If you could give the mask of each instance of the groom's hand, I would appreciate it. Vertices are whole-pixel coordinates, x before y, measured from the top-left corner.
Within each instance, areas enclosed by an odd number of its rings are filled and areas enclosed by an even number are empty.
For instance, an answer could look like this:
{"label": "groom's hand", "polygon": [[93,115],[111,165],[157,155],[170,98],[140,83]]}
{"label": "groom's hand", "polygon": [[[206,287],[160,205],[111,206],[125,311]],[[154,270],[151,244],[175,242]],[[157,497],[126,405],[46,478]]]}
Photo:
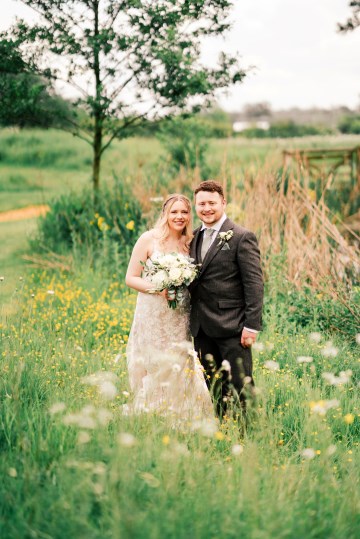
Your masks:
{"label": "groom's hand", "polygon": [[240,340],[241,345],[245,348],[249,348],[255,343],[257,335],[257,333],[246,330],[248,329],[243,329],[241,336],[241,342]]}

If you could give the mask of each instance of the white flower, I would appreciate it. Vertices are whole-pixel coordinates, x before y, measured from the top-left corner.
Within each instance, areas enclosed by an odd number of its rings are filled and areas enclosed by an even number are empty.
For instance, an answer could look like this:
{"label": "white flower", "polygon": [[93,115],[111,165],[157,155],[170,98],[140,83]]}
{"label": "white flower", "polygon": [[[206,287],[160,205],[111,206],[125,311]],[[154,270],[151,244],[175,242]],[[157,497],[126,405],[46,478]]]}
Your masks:
{"label": "white flower", "polygon": [[310,406],[312,413],[314,413],[323,416],[325,416],[328,410],[332,408],[337,408],[340,404],[338,400],[337,399],[333,399],[331,400],[323,400],[312,402],[311,401]]}
{"label": "white flower", "polygon": [[0,282],[4,281],[5,277],[4,276],[0,276]]}
{"label": "white flower", "polygon": [[83,348],[81,346],[77,345],[75,345],[75,350],[77,351],[81,351],[79,352],[83,351]]}
{"label": "white flower", "polygon": [[193,421],[192,426],[192,430],[197,431],[202,435],[207,437],[212,438],[218,430],[218,428],[217,424],[215,420],[205,419],[201,420]]}
{"label": "white flower", "polygon": [[112,417],[112,413],[108,410],[104,408],[101,408],[97,410],[97,420],[99,425],[101,426],[105,426],[111,421]]}
{"label": "white flower", "polygon": [[336,450],[337,450],[336,445],[331,445],[327,448],[326,453],[326,454],[330,456],[334,454],[335,454]]}
{"label": "white flower", "polygon": [[160,270],[152,276],[151,280],[154,285],[159,288],[167,287],[166,286],[169,280],[168,275],[164,270]]}
{"label": "white flower", "polygon": [[326,343],[324,347],[321,351],[321,354],[325,357],[336,357],[338,353],[338,348],[334,347],[331,341],[330,341]]}
{"label": "white flower", "polygon": [[312,448],[307,448],[303,450],[302,449],[301,453],[300,453],[303,458],[310,460],[314,458],[316,454],[315,450]]}
{"label": "white flower", "polygon": [[269,360],[264,363],[264,367],[268,369],[268,370],[275,371],[279,370],[280,367],[278,363],[272,360]]}
{"label": "white flower", "polygon": [[314,359],[310,356],[298,356],[296,360],[298,364],[305,363],[311,363],[313,360]]}
{"label": "white flower", "polygon": [[231,371],[231,366],[228,360],[223,360],[222,363],[222,369],[229,372]]}
{"label": "white flower", "polygon": [[115,373],[107,371],[100,371],[84,377],[81,380],[82,383],[94,386],[97,386],[103,383],[109,381],[114,382],[118,379]]}
{"label": "white flower", "polygon": [[137,440],[136,439],[132,434],[124,432],[121,433],[120,432],[117,439],[119,444],[125,447],[132,447],[136,444]]}
{"label": "white flower", "polygon": [[118,392],[116,386],[110,381],[106,381],[104,382],[103,382],[98,386],[99,392],[102,398],[106,400],[113,400],[116,396]]}
{"label": "white flower", "polygon": [[90,434],[86,431],[80,431],[78,434],[77,439],[77,443],[80,444],[85,444],[89,442],[90,442],[91,438]]}
{"label": "white flower", "polygon": [[243,446],[239,444],[234,444],[236,445],[233,445],[231,450],[232,454],[232,455],[237,456],[243,453],[244,448]]}
{"label": "white flower", "polygon": [[344,371],[340,371],[339,376],[335,376],[333,373],[325,372],[322,375],[322,376],[326,382],[330,385],[332,385],[336,386],[345,384],[350,382],[351,376],[352,376],[352,372],[351,370],[348,370]]}
{"label": "white flower", "polygon": [[220,245],[229,241],[233,236],[233,230],[228,230],[230,231],[223,232],[219,232],[218,237],[219,237],[219,241],[218,245]]}
{"label": "white flower", "polygon": [[8,475],[11,477],[16,478],[17,476],[17,470],[15,468],[11,467],[9,468],[8,469]]}
{"label": "white flower", "polygon": [[169,271],[169,277],[172,282],[176,281],[182,276],[182,272],[180,268],[174,267],[172,267]]}
{"label": "white flower", "polygon": [[49,295],[54,295],[55,294],[54,290],[48,290],[47,293]]}
{"label": "white flower", "polygon": [[261,342],[254,342],[252,346],[252,350],[255,350],[260,352],[264,351],[265,347],[263,343]]}
{"label": "white flower", "polygon": [[54,403],[49,409],[49,413],[52,415],[59,413],[65,410],[66,408],[66,407],[65,403],[61,402],[57,402],[59,403]]}
{"label": "white flower", "polygon": [[125,397],[129,397],[130,395],[131,394],[127,391],[122,391],[122,393]]}
{"label": "white flower", "polygon": [[320,342],[322,337],[321,333],[317,332],[313,332],[309,334],[309,339],[313,342],[318,343]]}

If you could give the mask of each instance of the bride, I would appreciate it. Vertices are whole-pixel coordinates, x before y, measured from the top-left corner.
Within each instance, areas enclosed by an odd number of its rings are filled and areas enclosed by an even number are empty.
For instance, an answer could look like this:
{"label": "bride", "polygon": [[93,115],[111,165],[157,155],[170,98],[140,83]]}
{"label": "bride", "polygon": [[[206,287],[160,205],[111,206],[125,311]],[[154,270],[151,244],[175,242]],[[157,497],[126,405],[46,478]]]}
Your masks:
{"label": "bride", "polygon": [[127,361],[130,385],[135,396],[133,406],[134,412],[149,411],[156,411],[162,414],[195,419],[213,416],[213,408],[210,395],[205,382],[203,371],[192,345],[189,327],[189,294],[185,299],[185,303],[174,310],[168,307],[167,291],[157,292],[146,270],[159,255],[177,252],[185,255],[189,255],[189,245],[192,238],[191,225],[191,204],[188,198],[179,194],[173,194],[168,196],[163,205],[161,213],[154,228],[141,235],[134,247],[130,260],[126,276],[126,285],[138,291],[136,308],[127,346]]}

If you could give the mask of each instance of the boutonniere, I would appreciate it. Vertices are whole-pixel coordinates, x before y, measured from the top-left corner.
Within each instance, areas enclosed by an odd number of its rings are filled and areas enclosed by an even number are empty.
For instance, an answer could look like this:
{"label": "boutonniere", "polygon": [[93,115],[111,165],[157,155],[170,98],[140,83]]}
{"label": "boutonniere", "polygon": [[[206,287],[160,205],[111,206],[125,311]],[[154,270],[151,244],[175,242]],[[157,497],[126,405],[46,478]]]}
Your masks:
{"label": "boutonniere", "polygon": [[228,243],[228,242],[233,236],[233,230],[229,230],[226,232],[220,232],[218,236],[219,236],[219,241],[218,246]]}

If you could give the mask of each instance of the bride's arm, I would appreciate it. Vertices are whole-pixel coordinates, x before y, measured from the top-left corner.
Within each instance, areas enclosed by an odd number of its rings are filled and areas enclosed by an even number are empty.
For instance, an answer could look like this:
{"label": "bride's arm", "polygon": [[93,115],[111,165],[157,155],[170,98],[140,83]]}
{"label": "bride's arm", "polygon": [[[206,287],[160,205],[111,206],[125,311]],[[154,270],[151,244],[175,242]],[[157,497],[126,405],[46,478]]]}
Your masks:
{"label": "bride's arm", "polygon": [[153,240],[152,233],[149,231],[141,235],[134,246],[126,274],[125,281],[127,286],[141,292],[147,292],[151,288],[155,289],[154,285],[153,285],[141,277],[143,266],[140,262],[145,262],[152,253],[152,248]]}

